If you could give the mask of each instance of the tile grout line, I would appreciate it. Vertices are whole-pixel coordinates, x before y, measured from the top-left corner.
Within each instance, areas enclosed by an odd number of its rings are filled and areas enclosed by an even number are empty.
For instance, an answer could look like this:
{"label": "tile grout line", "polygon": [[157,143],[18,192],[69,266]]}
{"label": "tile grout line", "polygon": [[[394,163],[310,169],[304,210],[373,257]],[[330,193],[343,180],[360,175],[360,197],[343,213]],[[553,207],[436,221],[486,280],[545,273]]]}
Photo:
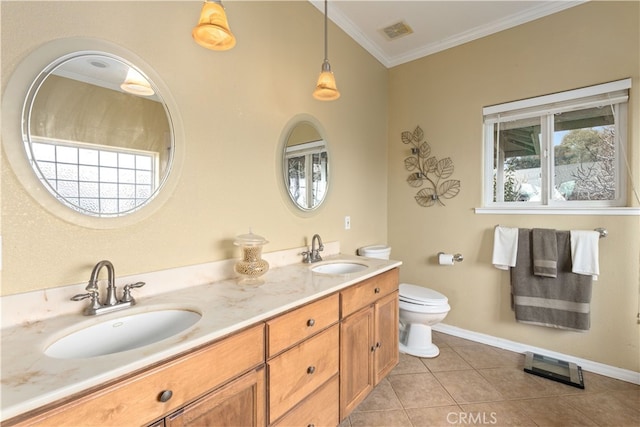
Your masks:
{"label": "tile grout line", "polygon": [[[509,354],[499,351],[494,355],[495,348],[485,344],[470,342],[469,345],[479,345],[476,350],[460,351],[465,345],[465,341],[454,341],[454,346],[439,337],[437,344],[443,349],[448,348],[449,354],[454,354],[463,363],[459,363],[457,359],[451,360],[447,358],[441,363],[429,367],[428,359],[407,355],[408,358],[418,359],[420,367],[409,362],[396,375],[408,376],[427,373],[431,376],[446,394],[453,404],[406,408],[396,388],[400,382],[394,387],[390,377],[385,378],[400,406],[404,419],[397,419],[398,424],[392,424],[387,427],[398,427],[406,423],[414,427],[425,427],[416,425],[409,416],[408,409],[435,409],[444,407],[457,408],[462,414],[467,406],[471,412],[473,405],[485,405],[490,409],[492,404],[500,414],[504,410],[506,415],[519,417],[532,425],[546,424],[545,419],[532,418],[533,413],[524,409],[528,402],[551,400],[560,401],[574,413],[597,426],[609,425],[599,417],[592,420],[592,406],[598,395],[611,397],[624,409],[627,421],[631,410],[631,420],[636,416],[640,421],[640,410],[633,406],[640,388],[631,388],[627,391],[632,393],[632,397],[625,396],[626,389],[615,383],[601,382],[599,374],[593,372],[595,388],[593,391],[546,388],[534,383],[526,386],[534,389],[530,396],[526,393],[515,393],[514,397],[503,394],[510,389],[501,386],[502,382],[510,379],[509,371],[501,375],[499,370],[521,370],[522,365],[520,358],[522,354],[508,350]],[[483,400],[464,403],[458,402],[437,375],[441,372],[459,372],[459,378],[465,377],[461,371],[472,372],[487,383],[500,398],[496,400]],[[606,412],[607,408],[597,402],[593,410]],[[348,422],[343,427],[353,427],[352,419],[349,415]],[[580,400],[581,396],[593,396],[594,400]],[[474,355],[477,350],[478,357],[470,362],[468,358]],[[463,386],[466,382],[458,383],[454,381],[450,385]],[[461,366],[469,366],[464,369],[455,369]],[[433,368],[446,368],[441,370],[433,370]],[[497,370],[494,376],[490,370]],[[477,394],[479,398],[487,395]],[[545,394],[538,395],[537,391]],[[614,391],[618,393],[611,396]]]}

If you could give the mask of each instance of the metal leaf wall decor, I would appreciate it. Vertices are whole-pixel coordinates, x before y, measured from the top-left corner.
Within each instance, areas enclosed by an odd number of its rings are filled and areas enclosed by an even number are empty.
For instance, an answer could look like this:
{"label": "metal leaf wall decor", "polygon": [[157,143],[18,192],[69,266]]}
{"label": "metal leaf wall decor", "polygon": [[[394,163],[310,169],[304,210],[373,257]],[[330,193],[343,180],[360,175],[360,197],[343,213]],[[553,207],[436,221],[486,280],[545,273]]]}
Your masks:
{"label": "metal leaf wall decor", "polygon": [[419,190],[415,197],[416,201],[420,206],[429,207],[437,203],[445,207],[445,205],[442,199],[450,199],[456,196],[460,190],[460,180],[448,179],[454,173],[454,167],[453,162],[449,156],[438,161],[435,156],[431,156],[431,147],[424,139],[424,132],[418,125],[413,132],[403,131],[401,135],[403,144],[410,144],[414,147],[411,150],[412,156],[405,158],[405,167],[408,171],[412,172],[407,179],[409,185],[416,188],[425,186],[427,187]]}

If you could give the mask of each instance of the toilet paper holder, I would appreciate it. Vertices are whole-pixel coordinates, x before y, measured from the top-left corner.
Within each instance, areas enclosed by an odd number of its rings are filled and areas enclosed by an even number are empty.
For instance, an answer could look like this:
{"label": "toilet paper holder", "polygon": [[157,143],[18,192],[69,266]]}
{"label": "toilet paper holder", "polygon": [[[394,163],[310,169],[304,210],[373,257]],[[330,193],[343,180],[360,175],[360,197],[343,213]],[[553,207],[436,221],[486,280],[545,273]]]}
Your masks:
{"label": "toilet paper holder", "polygon": [[[462,254],[458,253],[454,254],[453,255],[453,261],[456,262],[462,262],[463,260],[464,259]],[[445,254],[444,252],[440,252],[439,251],[438,256],[442,255],[446,255]]]}

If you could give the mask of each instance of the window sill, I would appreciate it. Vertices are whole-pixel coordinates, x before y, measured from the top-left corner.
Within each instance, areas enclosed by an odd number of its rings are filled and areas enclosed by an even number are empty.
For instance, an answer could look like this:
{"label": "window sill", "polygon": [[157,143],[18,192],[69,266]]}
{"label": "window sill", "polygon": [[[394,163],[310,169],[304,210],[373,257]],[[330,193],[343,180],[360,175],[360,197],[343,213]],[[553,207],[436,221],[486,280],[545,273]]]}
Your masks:
{"label": "window sill", "polygon": [[475,214],[494,214],[517,215],[595,215],[618,216],[640,216],[640,207],[625,207],[593,208],[563,208],[541,207],[511,208],[513,207],[484,207],[475,209]]}

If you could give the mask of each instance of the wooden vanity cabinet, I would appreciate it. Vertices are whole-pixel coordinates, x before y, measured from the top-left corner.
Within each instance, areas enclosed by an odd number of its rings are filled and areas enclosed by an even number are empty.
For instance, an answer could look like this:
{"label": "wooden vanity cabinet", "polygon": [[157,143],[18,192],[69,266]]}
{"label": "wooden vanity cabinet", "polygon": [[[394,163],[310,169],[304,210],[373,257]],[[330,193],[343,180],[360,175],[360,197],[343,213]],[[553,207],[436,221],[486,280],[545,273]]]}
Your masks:
{"label": "wooden vanity cabinet", "polygon": [[398,285],[399,273],[398,269],[393,269],[341,291],[341,300],[342,318],[340,328],[340,420],[346,418],[358,404],[362,402],[373,389],[397,364],[399,359],[398,346]]}
{"label": "wooden vanity cabinet", "polygon": [[338,380],[339,364],[339,294],[333,294],[267,321],[268,424],[284,426],[299,425],[336,426],[339,422]]}
{"label": "wooden vanity cabinet", "polygon": [[72,426],[134,426],[163,427],[212,426],[244,427],[249,426],[337,426],[398,363],[398,272],[396,268],[294,309],[195,350],[109,383],[4,422],[1,427],[17,425]]}
{"label": "wooden vanity cabinet", "polygon": [[[256,422],[254,426],[264,426],[264,379],[264,346],[264,324],[259,324],[208,345],[96,390],[73,396],[63,403],[51,405],[35,413],[29,413],[7,421],[3,425],[72,427],[148,425],[152,421],[181,410],[185,413],[206,412],[209,407],[213,412],[223,405],[253,414]],[[252,394],[253,398],[245,400],[240,397]],[[168,425],[190,425],[186,424],[173,424],[171,419]],[[232,423],[215,425],[237,426]],[[206,395],[204,399],[195,401]]]}

